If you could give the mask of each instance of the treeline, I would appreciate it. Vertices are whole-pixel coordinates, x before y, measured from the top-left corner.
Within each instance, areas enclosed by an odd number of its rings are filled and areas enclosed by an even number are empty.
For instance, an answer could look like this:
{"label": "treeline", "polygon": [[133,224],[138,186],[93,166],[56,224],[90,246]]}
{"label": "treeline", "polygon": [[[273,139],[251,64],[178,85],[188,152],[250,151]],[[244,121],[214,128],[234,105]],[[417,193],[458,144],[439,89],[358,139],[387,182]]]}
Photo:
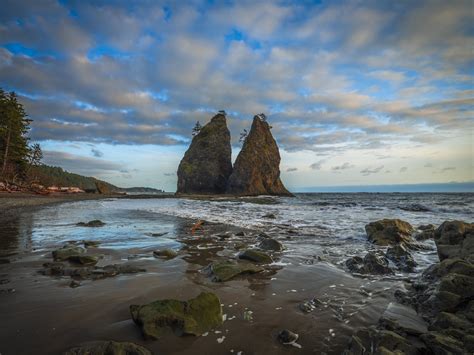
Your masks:
{"label": "treeline", "polygon": [[86,191],[95,192],[97,189],[97,183],[111,191],[111,192],[121,190],[114,185],[108,183],[101,180],[96,179],[92,177],[88,177],[73,173],[68,172],[59,167],[50,166],[42,164],[41,165],[33,166],[28,174],[30,179],[44,186],[73,187],[78,187]]}
{"label": "treeline", "polygon": [[27,135],[30,129],[30,124],[32,120],[27,118],[27,115],[23,106],[18,100],[17,95],[13,92],[7,93],[0,87],[0,176],[1,180],[13,182],[20,182],[26,180],[32,168],[39,165],[43,155],[39,144],[29,144],[29,139]]}

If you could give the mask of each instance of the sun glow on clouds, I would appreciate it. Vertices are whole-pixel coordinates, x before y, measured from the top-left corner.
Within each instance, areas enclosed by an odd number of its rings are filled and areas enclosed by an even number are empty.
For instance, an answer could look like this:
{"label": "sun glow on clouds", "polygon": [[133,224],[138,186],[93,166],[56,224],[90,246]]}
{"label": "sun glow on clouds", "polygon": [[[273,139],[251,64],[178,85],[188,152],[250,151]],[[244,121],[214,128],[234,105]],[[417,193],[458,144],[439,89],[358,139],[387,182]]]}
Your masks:
{"label": "sun glow on clouds", "polygon": [[32,137],[48,151],[47,160],[76,172],[93,174],[123,186],[145,185],[174,190],[176,168],[190,138],[191,130],[197,120],[204,124],[219,109],[227,110],[234,145],[233,158],[239,150],[238,133],[249,127],[253,114],[266,111],[282,151],[282,175],[286,185],[295,190],[306,186],[440,182],[473,180],[473,132],[472,47],[474,43],[471,1],[441,2],[434,1],[357,3],[353,2],[241,1],[233,3],[179,2],[165,6],[157,2],[114,2],[97,5],[94,1],[29,2],[7,1],[2,4],[0,35],[0,75],[4,89],[18,91],[33,122]]}

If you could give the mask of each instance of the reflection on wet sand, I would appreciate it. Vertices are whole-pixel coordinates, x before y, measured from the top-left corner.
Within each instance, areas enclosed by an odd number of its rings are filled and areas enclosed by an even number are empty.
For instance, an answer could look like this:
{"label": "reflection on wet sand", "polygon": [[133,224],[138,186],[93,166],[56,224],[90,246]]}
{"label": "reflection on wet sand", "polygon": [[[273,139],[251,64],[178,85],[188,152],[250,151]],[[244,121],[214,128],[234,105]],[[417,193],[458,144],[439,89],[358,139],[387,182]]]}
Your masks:
{"label": "reflection on wet sand", "polygon": [[0,258],[4,258],[6,259],[15,255],[30,252],[32,247],[31,234],[32,236],[33,216],[29,213],[21,213],[19,214],[15,214],[4,216],[0,224]]}

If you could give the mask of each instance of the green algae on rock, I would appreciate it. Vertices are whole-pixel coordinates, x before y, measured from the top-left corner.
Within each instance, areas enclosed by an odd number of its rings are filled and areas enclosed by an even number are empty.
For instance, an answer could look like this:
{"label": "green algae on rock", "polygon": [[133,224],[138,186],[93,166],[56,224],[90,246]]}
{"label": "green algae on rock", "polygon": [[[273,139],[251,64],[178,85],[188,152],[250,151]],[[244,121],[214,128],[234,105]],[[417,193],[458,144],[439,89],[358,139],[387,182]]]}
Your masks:
{"label": "green algae on rock", "polygon": [[172,331],[179,336],[186,335],[200,335],[222,324],[222,314],[221,303],[219,299],[214,293],[208,292],[202,292],[196,297],[186,302],[173,299],[158,300],[146,305],[130,305],[130,312],[133,320],[141,329],[145,339],[151,339],[155,340],[167,332]]}
{"label": "green algae on rock", "polygon": [[273,261],[272,257],[269,255],[263,252],[253,249],[248,249],[238,254],[239,259],[247,260],[258,263],[272,263]]}
{"label": "green algae on rock", "polygon": [[86,266],[91,266],[95,265],[99,261],[99,257],[98,256],[88,255],[71,255],[66,259],[70,262]]}
{"label": "green algae on rock", "polygon": [[52,252],[53,259],[56,261],[61,261],[66,260],[72,256],[76,256],[85,253],[85,249],[81,247],[68,245],[63,246],[63,247]]}
{"label": "green algae on rock", "polygon": [[213,262],[204,269],[214,282],[222,282],[227,281],[239,275],[246,274],[252,274],[262,272],[263,268],[247,262],[238,262],[238,263],[230,261],[220,261],[216,262]]}
{"label": "green algae on rock", "polygon": [[137,344],[129,342],[103,341],[97,341],[99,342],[94,342],[70,349],[62,354],[64,355],[154,355],[151,351]]}
{"label": "green algae on rock", "polygon": [[412,226],[407,222],[403,221],[399,219],[384,219],[378,221],[372,222],[366,225],[365,228],[368,238],[371,241],[375,244],[383,246],[391,245],[395,245],[401,243],[411,243],[411,235],[414,230]]}
{"label": "green algae on rock", "polygon": [[177,256],[177,252],[171,249],[161,249],[163,250],[159,250],[153,251],[153,255],[158,258],[169,259],[171,259]]}

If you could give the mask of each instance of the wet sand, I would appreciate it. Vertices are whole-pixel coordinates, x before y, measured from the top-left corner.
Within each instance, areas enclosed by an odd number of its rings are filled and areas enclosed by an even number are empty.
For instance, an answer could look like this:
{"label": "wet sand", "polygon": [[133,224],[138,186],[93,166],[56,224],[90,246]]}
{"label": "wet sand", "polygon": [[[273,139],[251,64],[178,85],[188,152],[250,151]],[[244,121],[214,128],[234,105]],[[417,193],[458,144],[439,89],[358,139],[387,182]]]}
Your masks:
{"label": "wet sand", "polygon": [[[10,251],[15,244],[19,252],[9,252],[10,263],[0,265],[0,280],[5,280],[0,289],[16,291],[0,293],[0,311],[3,320],[0,324],[0,351],[1,355],[20,354],[59,354],[71,347],[95,340],[131,341],[143,345],[157,354],[233,354],[300,354],[313,353],[341,354],[355,328],[375,324],[401,282],[382,278],[357,278],[328,262],[303,259],[291,252],[293,240],[280,237],[287,250],[275,258],[280,262],[271,266],[262,274],[241,277],[222,283],[212,282],[201,270],[212,261],[234,259],[237,252],[236,246],[256,244],[257,232],[246,230],[245,238],[234,235],[243,229],[220,224],[208,224],[194,235],[189,232],[194,221],[173,217],[176,231],[176,238],[182,245],[177,258],[170,260],[152,258],[153,248],[114,249],[98,248],[91,253],[105,255],[98,265],[129,262],[147,269],[145,273],[118,276],[97,281],[85,280],[79,288],[69,288],[70,278],[45,276],[38,273],[44,263],[52,261],[51,254],[53,247],[48,245],[33,250],[28,239],[28,225],[35,216],[34,209],[21,210],[16,229],[1,227],[2,239],[10,239]],[[145,304],[158,299],[173,298],[184,300],[197,296],[202,290],[215,292],[221,300],[227,319],[222,325],[206,336],[191,336],[179,337],[171,333],[156,341],[144,341],[139,329],[132,321],[129,312],[130,304]],[[301,349],[282,345],[276,339],[278,331],[286,328],[298,333]],[[308,314],[300,312],[298,304],[316,297],[327,304]],[[253,320],[244,320],[243,313],[247,310],[253,311]],[[224,232],[233,233],[230,239],[218,237]],[[128,257],[137,253],[144,257],[128,261]],[[18,239],[19,230],[26,230],[25,237]],[[90,239],[94,239],[95,230],[90,228]],[[158,225],[164,221],[157,218],[154,222]],[[221,344],[216,340],[226,336]],[[60,208],[69,208],[67,202]]]}

